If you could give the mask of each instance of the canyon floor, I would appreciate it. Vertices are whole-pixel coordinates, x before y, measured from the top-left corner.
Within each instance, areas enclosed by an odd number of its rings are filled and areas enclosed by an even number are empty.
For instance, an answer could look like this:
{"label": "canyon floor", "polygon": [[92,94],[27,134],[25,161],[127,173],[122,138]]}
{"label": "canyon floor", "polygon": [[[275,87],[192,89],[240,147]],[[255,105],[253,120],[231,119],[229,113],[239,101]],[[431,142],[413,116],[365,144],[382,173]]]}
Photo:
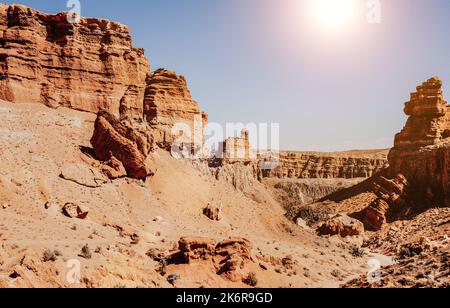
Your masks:
{"label": "canyon floor", "polygon": [[[448,239],[450,214],[448,209],[433,209],[421,215],[390,224],[383,232],[369,233],[363,238],[345,240],[339,237],[319,237],[314,230],[305,225],[301,226],[286,218],[285,200],[290,199],[284,184],[295,182],[313,199],[358,183],[362,180],[276,180],[254,181],[245,195],[226,181],[219,181],[193,167],[191,162],[173,159],[166,151],[159,150],[152,154],[157,173],[145,181],[124,178],[111,181],[93,167],[89,151],[95,115],[64,108],[54,109],[35,104],[14,104],[0,101],[0,145],[0,237],[2,248],[0,252],[0,287],[249,287],[355,287],[368,286],[367,277],[373,258],[378,258],[391,274],[382,279],[385,286],[405,286],[417,284],[417,275],[424,286],[448,286],[449,243]],[[162,262],[177,253],[179,240],[184,237],[195,238],[207,238],[212,244],[235,238],[246,238],[250,243],[249,260],[236,278],[220,275],[213,261],[206,258],[193,262]],[[339,211],[353,213],[373,199],[369,192],[339,199],[339,194],[323,202]],[[67,204],[76,204],[89,212],[86,219],[69,218],[61,209]],[[400,248],[422,242],[422,251],[429,251],[425,256],[413,253],[399,255]],[[203,215],[203,209],[209,205],[221,208],[221,221],[214,221]],[[74,264],[80,267],[79,284],[73,277]],[[385,265],[386,256],[399,257],[400,263],[393,264],[390,257]],[[439,273],[435,279],[430,282],[429,273]],[[373,256],[370,251],[384,254]],[[366,249],[360,248],[364,241]]]}
{"label": "canyon floor", "polygon": [[[1,121],[0,126],[0,194],[1,198],[0,237],[2,248],[0,252],[0,286],[13,287],[246,287],[242,281],[234,282],[217,275],[212,265],[202,261],[197,264],[168,264],[162,276],[159,262],[148,256],[150,250],[168,254],[177,250],[177,243],[181,237],[205,236],[217,242],[233,237],[247,238],[252,244],[252,259],[245,271],[256,274],[257,287],[337,287],[349,280],[367,272],[367,260],[363,257],[354,257],[351,253],[352,244],[318,237],[311,231],[301,228],[284,217],[284,209],[261,184],[256,183],[250,197],[236,190],[232,185],[204,175],[185,162],[176,160],[164,151],[158,151],[153,155],[158,172],[145,182],[125,178],[110,181],[92,167],[85,149],[89,148],[95,115],[62,108],[55,110],[41,105],[0,102]],[[69,218],[60,211],[66,203],[78,204],[90,210],[86,220]],[[223,218],[219,221],[211,221],[201,211],[208,204],[221,205]],[[71,259],[81,262],[81,284],[71,284],[67,278],[71,270]],[[139,236],[138,242],[132,237]]]}

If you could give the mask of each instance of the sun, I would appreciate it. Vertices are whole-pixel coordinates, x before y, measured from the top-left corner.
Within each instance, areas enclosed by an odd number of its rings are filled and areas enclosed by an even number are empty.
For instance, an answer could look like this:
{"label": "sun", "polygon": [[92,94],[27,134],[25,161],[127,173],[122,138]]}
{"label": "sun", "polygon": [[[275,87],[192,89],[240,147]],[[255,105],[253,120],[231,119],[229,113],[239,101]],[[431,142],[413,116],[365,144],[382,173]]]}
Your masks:
{"label": "sun", "polygon": [[339,31],[349,26],[353,19],[354,15],[355,5],[354,0],[310,0],[310,7],[312,16],[317,25],[327,30],[334,31]]}

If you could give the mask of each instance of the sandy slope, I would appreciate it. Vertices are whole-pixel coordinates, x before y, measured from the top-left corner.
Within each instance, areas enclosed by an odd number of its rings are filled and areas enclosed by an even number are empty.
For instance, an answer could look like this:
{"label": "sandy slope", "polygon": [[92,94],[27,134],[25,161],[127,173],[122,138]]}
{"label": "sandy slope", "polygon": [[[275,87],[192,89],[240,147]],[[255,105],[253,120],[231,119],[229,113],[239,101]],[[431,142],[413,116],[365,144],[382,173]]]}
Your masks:
{"label": "sandy slope", "polygon": [[[0,103],[0,225],[0,286],[80,287],[172,287],[167,281],[167,275],[174,274],[179,276],[174,286],[200,287],[245,286],[242,282],[232,283],[215,274],[214,269],[204,264],[170,265],[164,278],[157,271],[159,264],[144,254],[152,247],[166,254],[175,249],[180,236],[202,236],[218,241],[231,237],[246,237],[253,245],[254,262],[247,269],[256,273],[259,287],[336,286],[367,271],[365,260],[351,256],[349,245],[320,238],[284,219],[282,207],[256,182],[251,194],[254,198],[250,199],[227,183],[219,182],[196,171],[187,163],[173,159],[166,152],[157,151],[153,157],[159,172],[145,183],[128,179],[109,181],[88,164],[89,160],[80,150],[80,146],[88,147],[93,128],[94,115],[67,109],[53,110],[40,105]],[[68,202],[86,206],[90,211],[86,220],[68,218],[61,213],[61,208]],[[202,210],[208,203],[223,206],[223,220],[214,223],[202,214]],[[74,259],[81,263],[81,284],[70,284],[65,277],[72,272],[67,262]],[[59,251],[57,260],[44,262],[43,253],[46,249]],[[296,265],[288,270],[280,264],[280,259],[291,255]],[[78,256],[87,243],[93,258],[87,259]],[[130,235],[139,234],[140,242],[132,244]],[[60,177],[61,171],[68,173],[69,181]]]}

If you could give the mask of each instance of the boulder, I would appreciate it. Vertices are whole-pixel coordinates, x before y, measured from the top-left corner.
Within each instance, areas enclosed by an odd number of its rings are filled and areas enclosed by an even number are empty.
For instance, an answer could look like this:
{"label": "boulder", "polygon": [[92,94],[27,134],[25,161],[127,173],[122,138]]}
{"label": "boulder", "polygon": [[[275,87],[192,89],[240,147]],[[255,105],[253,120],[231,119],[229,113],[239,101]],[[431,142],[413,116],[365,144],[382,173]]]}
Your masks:
{"label": "boulder", "polygon": [[318,234],[323,236],[327,236],[327,235],[331,236],[338,235],[342,237],[348,237],[359,236],[363,235],[365,231],[364,226],[361,222],[348,216],[339,214],[334,217],[330,219],[323,224],[318,228]]}
{"label": "boulder", "polygon": [[144,130],[139,130],[135,128],[129,123],[125,121],[120,121],[113,115],[105,111],[100,111],[97,116],[93,135],[91,142],[97,159],[104,161],[108,161],[114,159],[119,161],[123,164],[128,176],[133,178],[142,179],[154,174],[154,172],[149,165],[147,158],[151,151],[153,144],[151,136]]}
{"label": "boulder", "polygon": [[241,238],[232,238],[216,244],[209,239],[200,237],[184,237],[179,240],[179,251],[170,257],[172,263],[180,263],[189,264],[195,262],[211,262],[217,272],[215,272],[223,278],[235,282],[242,281],[247,273],[246,266],[248,263],[253,261],[252,256],[252,245],[248,240]]}
{"label": "boulder", "polygon": [[78,205],[71,203],[66,203],[62,209],[64,214],[65,215],[70,218],[86,219],[89,212],[89,210],[87,207]]}
{"label": "boulder", "polygon": [[245,266],[252,261],[251,253],[252,247],[251,243],[247,240],[242,238],[233,238],[221,242],[216,245],[214,261],[217,270],[217,274],[228,280],[235,282],[241,281],[245,279],[246,271]]}
{"label": "boulder", "polygon": [[221,218],[221,209],[218,207],[213,207],[212,205],[208,205],[203,211],[203,214],[211,220],[215,221],[219,221]]}

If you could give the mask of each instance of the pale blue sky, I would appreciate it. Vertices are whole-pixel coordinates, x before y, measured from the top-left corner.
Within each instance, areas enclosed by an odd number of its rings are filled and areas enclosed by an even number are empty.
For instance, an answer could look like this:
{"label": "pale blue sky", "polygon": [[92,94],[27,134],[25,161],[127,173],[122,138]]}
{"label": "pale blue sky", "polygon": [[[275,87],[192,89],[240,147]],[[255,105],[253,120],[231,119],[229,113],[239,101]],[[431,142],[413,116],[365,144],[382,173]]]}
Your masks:
{"label": "pale blue sky", "polygon": [[[307,21],[306,9],[298,4],[305,0],[108,0],[82,1],[82,16],[106,18],[129,25],[136,46],[145,48],[153,69],[161,67],[172,69],[187,77],[193,95],[214,122],[280,122],[282,148],[293,150],[334,150],[391,147],[394,135],[404,126],[403,104],[417,84],[434,75],[439,75],[444,81],[446,99],[450,100],[450,0],[382,0],[382,24],[368,24],[365,18],[367,11],[364,7],[366,0],[360,0],[361,5],[356,12],[357,19],[352,28],[340,33],[325,33]],[[49,13],[66,10],[66,0],[4,1],[4,3],[21,3]]]}

